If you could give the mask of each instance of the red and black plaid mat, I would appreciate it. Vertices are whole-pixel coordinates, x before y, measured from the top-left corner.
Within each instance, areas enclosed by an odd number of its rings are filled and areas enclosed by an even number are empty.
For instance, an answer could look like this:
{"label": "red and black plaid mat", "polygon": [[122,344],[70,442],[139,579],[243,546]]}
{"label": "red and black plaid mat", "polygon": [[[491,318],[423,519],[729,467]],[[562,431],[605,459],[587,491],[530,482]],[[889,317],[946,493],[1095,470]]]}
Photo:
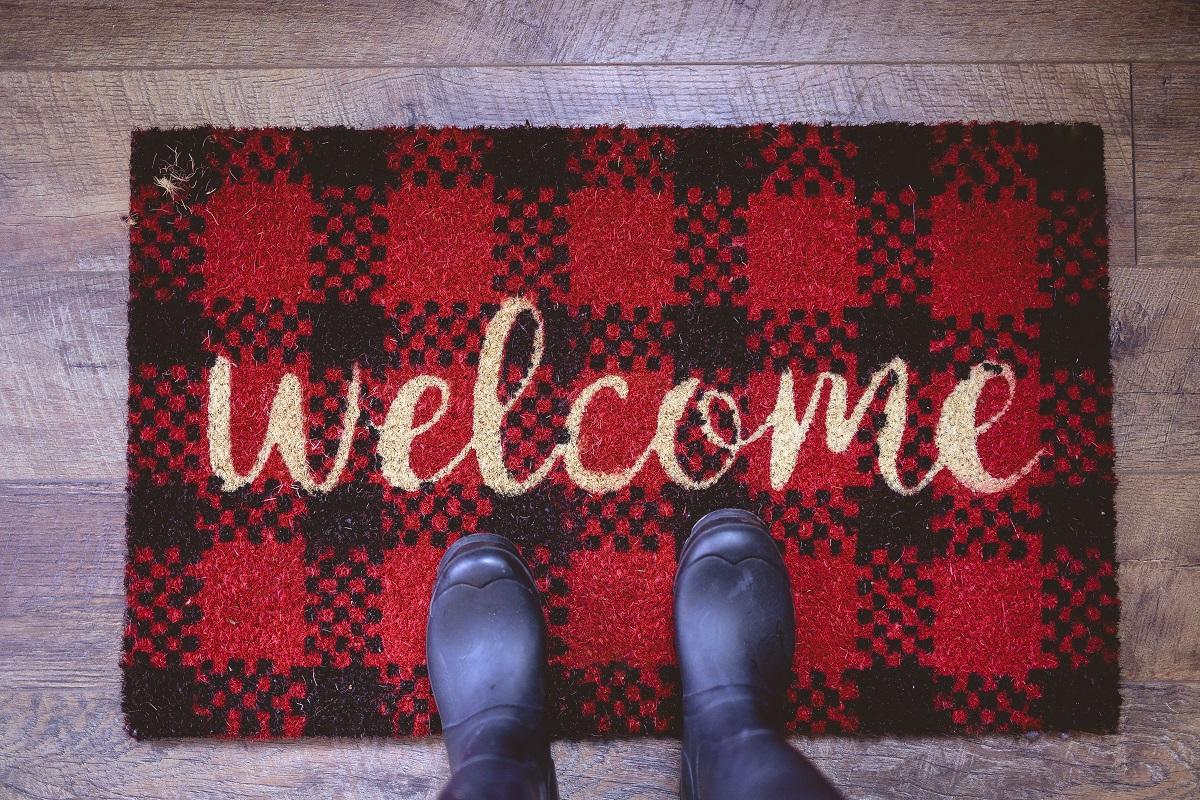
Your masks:
{"label": "red and black plaid mat", "polygon": [[435,565],[450,541],[479,529],[511,536],[533,567],[545,600],[556,716],[563,735],[667,733],[679,730],[679,682],[672,649],[671,592],[676,555],[692,521],[717,506],[748,507],[766,519],[793,576],[799,638],[787,715],[793,730],[875,733],[1114,728],[1119,707],[1104,172],[1100,129],[1079,124],[831,127],[198,130],[137,132],[132,139],[129,488],[125,713],[135,736],[421,735],[439,728],[424,662],[424,624]]}

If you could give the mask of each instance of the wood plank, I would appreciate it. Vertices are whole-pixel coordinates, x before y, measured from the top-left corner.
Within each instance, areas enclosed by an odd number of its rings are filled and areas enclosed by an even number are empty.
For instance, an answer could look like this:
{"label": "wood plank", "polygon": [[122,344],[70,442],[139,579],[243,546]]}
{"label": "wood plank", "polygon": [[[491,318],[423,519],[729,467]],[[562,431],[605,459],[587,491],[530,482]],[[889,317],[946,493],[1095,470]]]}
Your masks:
{"label": "wood plank", "polygon": [[1167,65],[1135,65],[1133,74],[1135,138],[1137,145],[1138,263],[1148,267],[1200,266],[1200,65],[1173,64]]}
{"label": "wood plank", "polygon": [[0,491],[0,529],[5,546],[0,549],[0,622],[0,693],[20,688],[49,689],[115,687],[123,629],[124,591],[124,492],[114,488],[108,490],[73,486],[20,488],[4,486]]}
{"label": "wood plank", "polygon": [[1164,476],[1191,476],[1200,471],[1200,406],[1195,395],[1178,393],[1170,394],[1135,393],[1130,395],[1116,395],[1114,416],[1114,437],[1116,445],[1118,478],[1125,474],[1156,474]]}
{"label": "wood plank", "polygon": [[[355,797],[361,800],[435,797],[448,772],[440,740],[397,741],[340,739],[256,742],[193,740],[148,743],[132,741],[121,728],[118,699],[112,691],[16,691],[0,708],[0,793],[18,797],[160,798],[161,799]],[[1200,790],[1200,684],[1126,684],[1120,733],[1108,736],[977,737],[882,739],[816,738],[794,742],[849,796],[861,800],[896,798],[1042,799],[1048,797],[1102,797],[1117,800],[1194,797]],[[677,797],[679,746],[675,739],[557,742],[552,746],[563,796],[616,800],[666,800]]]}
{"label": "wood plank", "polygon": [[1178,564],[1162,561],[1136,561],[1121,564],[1118,577],[1122,607],[1120,634],[1122,671],[1126,676],[1152,675],[1157,679],[1197,679],[1200,675],[1200,623],[1196,612],[1200,591],[1200,562]]}
{"label": "wood plank", "polygon": [[1122,562],[1166,560],[1177,564],[1194,566],[1200,564],[1200,506],[1195,500],[1200,496],[1200,474],[1164,476],[1160,474],[1132,473],[1117,465],[1120,476],[1116,500],[1118,560]]}
{"label": "wood plank", "polygon": [[116,272],[86,274],[9,274],[0,284],[0,373],[0,475],[7,479],[83,481],[101,479],[116,483],[122,480],[126,433],[127,366],[125,357],[127,276]]}
{"label": "wood plank", "polygon": [[121,219],[128,209],[128,133],[132,127],[201,125],[244,126],[341,124],[362,127],[392,124],[473,125],[630,123],[719,124],[800,120],[851,124],[891,120],[926,122],[961,119],[1095,122],[1105,127],[1112,265],[1133,264],[1132,149],[1130,139],[1128,67],[1124,65],[872,65],[816,66],[346,70],[43,72],[0,72],[0,223],[0,270],[125,270],[127,229]]}
{"label": "wood plank", "polygon": [[[91,487],[35,487],[0,484],[0,575],[5,591],[0,594],[0,692],[61,688],[96,689],[113,685],[123,624],[124,516],[125,499],[122,490]],[[1122,672],[1127,680],[1200,680],[1200,616],[1193,613],[1200,588],[1200,565],[1194,526],[1184,552],[1176,552],[1154,538],[1124,548],[1119,579],[1123,607],[1122,628]],[[1156,507],[1146,506],[1141,513],[1162,520],[1151,535],[1166,527],[1185,528],[1195,514],[1181,497]],[[1142,551],[1143,557],[1123,556],[1126,550]]]}
{"label": "wood plank", "polygon": [[[1194,395],[1200,392],[1200,270],[1161,265],[1149,270],[1141,262],[1136,269],[1115,269],[1112,275],[1110,337],[1117,394],[1175,392]],[[1143,218],[1139,211],[1139,231]]]}
{"label": "wood plank", "polygon": [[520,0],[501,4],[448,0],[417,0],[391,10],[372,2],[320,0],[298,4],[272,0],[251,3],[114,1],[102,3],[20,0],[5,3],[6,35],[0,42],[0,67],[66,67],[317,66],[722,62],[973,62],[1195,60],[1200,52],[1200,13],[1188,0],[1027,0],[1006,3],[905,0],[836,0],[815,4],[768,0],[752,3],[591,0]]}

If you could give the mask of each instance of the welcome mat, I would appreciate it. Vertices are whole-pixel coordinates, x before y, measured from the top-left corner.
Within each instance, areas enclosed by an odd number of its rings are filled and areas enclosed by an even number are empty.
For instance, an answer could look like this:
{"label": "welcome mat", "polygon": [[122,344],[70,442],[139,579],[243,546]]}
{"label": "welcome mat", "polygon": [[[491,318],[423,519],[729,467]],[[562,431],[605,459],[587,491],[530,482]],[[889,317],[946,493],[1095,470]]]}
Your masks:
{"label": "welcome mat", "polygon": [[766,520],[792,574],[798,643],[786,717],[792,731],[882,733],[1115,728],[1119,705],[1104,181],[1101,130],[1090,125],[885,125],[860,127],[588,128],[141,131],[132,136],[128,562],[124,708],[134,736],[424,735],[439,728],[425,665],[424,628],[435,565],[452,540],[478,530],[511,536],[532,566],[545,600],[556,720],[564,736],[676,733],[680,727],[679,675],[673,659],[671,593],[677,553],[693,521],[718,506],[750,508]]}

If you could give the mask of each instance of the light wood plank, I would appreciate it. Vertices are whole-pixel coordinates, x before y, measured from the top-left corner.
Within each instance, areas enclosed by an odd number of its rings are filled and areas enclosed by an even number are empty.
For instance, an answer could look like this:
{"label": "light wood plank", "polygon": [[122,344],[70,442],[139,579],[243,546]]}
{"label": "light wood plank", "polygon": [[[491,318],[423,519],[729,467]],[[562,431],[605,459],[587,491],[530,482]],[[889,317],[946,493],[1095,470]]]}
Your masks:
{"label": "light wood plank", "polygon": [[[274,798],[354,797],[363,800],[435,798],[448,771],[439,739],[409,741],[336,739],[259,742],[198,740],[138,743],[121,729],[118,699],[113,692],[63,690],[13,692],[0,709],[0,791],[14,797],[197,800],[213,798]],[[1200,687],[1196,684],[1126,684],[1120,734],[1108,736],[983,737],[883,739],[816,738],[794,742],[849,796],[858,800],[893,798],[970,798],[974,800],[1043,800],[1048,797],[1102,797],[1117,800],[1176,800],[1200,793],[1196,767],[1200,742]],[[563,797],[602,800],[666,800],[677,797],[679,744],[673,739],[555,742],[553,750]]]}
{"label": "light wood plank", "polygon": [[831,0],[819,4],[766,0],[750,3],[594,0],[518,0],[504,3],[422,0],[397,5],[355,1],[220,3],[159,2],[53,3],[19,0],[6,3],[6,35],[0,42],[0,65],[85,67],[320,66],[718,62],[1088,61],[1195,60],[1200,52],[1200,14],[1188,0],[1057,0],[1022,0],[1007,3],[904,0]]}
{"label": "light wood plank", "polygon": [[1200,474],[1164,476],[1160,474],[1143,474],[1122,469],[1119,463],[1120,478],[1116,499],[1118,559],[1122,562],[1163,560],[1179,564],[1194,566],[1200,564],[1200,506],[1195,500],[1200,496]]}
{"label": "light wood plank", "polygon": [[1138,264],[1157,267],[1200,266],[1200,66],[1181,64],[1159,65],[1135,65],[1133,76],[1135,137],[1137,145]]}
{"label": "light wood plank", "polygon": [[127,368],[125,362],[127,276],[116,272],[84,274],[10,274],[0,281],[0,387],[0,479],[83,481],[101,479],[115,483],[121,480],[126,443],[125,400],[127,393]]}
{"label": "light wood plank", "polygon": [[5,588],[0,599],[0,694],[18,688],[54,689],[116,687],[123,630],[124,596],[124,492],[116,488],[106,490],[89,487],[6,487],[0,488],[0,542],[0,582]]}
{"label": "light wood plank", "polygon": [[1200,392],[1200,270],[1161,265],[1150,270],[1141,265],[1134,269],[1116,269],[1112,275],[1110,336],[1117,394],[1175,392],[1194,395]]}
{"label": "light wood plank", "polygon": [[0,270],[125,270],[127,233],[121,217],[128,209],[128,133],[135,127],[314,125],[339,124],[361,127],[426,123],[431,125],[596,124],[731,124],[761,121],[825,121],[845,124],[892,120],[919,122],[954,120],[1092,121],[1105,127],[1112,265],[1133,264],[1129,73],[1126,65],[1039,65],[870,66],[334,70],[0,73],[0,233]]}

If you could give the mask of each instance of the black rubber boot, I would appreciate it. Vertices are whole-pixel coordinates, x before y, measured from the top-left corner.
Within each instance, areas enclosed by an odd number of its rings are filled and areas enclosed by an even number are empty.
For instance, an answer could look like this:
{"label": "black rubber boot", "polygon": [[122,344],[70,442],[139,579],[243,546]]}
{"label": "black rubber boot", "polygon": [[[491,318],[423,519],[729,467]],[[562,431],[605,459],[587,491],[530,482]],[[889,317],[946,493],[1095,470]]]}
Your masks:
{"label": "black rubber boot", "polygon": [[531,575],[515,547],[505,538],[490,534],[474,534],[453,543],[440,562],[430,607],[427,634],[429,675],[442,722],[452,777],[440,796],[444,800],[557,800],[558,795],[545,720],[545,636],[540,598]]}
{"label": "black rubber boot", "polygon": [[785,704],[795,641],[793,601],[788,576],[778,549],[760,519],[747,511],[727,509],[709,513],[695,524],[680,556],[675,585],[676,644],[682,677],[684,720],[681,791],[683,800],[805,800],[842,798],[818,770],[787,742],[779,726],[772,719]]}

